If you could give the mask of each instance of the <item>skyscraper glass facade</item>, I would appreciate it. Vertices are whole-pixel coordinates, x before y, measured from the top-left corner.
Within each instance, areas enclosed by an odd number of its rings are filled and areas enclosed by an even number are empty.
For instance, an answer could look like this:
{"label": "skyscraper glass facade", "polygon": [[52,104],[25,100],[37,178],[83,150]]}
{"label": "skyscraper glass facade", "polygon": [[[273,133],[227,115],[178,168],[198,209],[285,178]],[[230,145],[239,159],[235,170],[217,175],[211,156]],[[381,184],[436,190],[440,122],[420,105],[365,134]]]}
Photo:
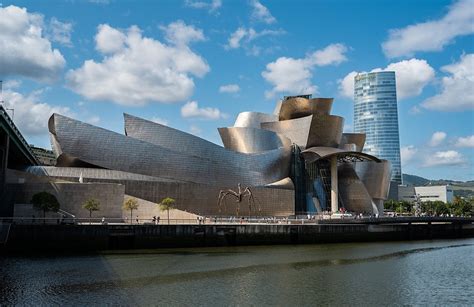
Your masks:
{"label": "skyscraper glass facade", "polygon": [[376,156],[381,159],[385,159],[390,161],[392,165],[392,171],[391,180],[402,184],[398,119],[395,72],[390,71],[379,72],[363,73],[355,76],[354,83],[354,132],[359,133],[366,133],[366,142],[363,152]]}

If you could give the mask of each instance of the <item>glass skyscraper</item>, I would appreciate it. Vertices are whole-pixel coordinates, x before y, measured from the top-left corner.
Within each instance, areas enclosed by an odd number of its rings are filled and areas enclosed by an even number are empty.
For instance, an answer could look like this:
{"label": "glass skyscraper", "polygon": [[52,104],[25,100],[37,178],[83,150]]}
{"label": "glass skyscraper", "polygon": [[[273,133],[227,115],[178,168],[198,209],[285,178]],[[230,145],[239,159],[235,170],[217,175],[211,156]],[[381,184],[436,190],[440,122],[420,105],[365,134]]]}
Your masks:
{"label": "glass skyscraper", "polygon": [[392,165],[392,171],[391,180],[402,184],[398,119],[395,72],[391,71],[362,73],[355,76],[354,81],[354,132],[359,133],[366,133],[366,140],[363,152],[376,156],[381,159],[385,159],[390,161]]}

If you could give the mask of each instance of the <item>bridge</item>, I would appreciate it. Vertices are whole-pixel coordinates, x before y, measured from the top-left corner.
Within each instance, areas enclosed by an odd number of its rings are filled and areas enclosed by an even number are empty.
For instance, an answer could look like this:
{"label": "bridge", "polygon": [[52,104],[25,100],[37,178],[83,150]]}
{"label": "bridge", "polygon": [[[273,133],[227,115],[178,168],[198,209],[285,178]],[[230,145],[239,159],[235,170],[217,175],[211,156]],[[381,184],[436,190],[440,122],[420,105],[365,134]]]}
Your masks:
{"label": "bridge", "polygon": [[8,193],[6,186],[6,181],[7,169],[16,169],[20,170],[27,166],[35,165],[39,165],[39,162],[19,130],[4,108],[0,104],[0,205],[0,216],[8,216],[9,211],[8,207],[10,196]]}

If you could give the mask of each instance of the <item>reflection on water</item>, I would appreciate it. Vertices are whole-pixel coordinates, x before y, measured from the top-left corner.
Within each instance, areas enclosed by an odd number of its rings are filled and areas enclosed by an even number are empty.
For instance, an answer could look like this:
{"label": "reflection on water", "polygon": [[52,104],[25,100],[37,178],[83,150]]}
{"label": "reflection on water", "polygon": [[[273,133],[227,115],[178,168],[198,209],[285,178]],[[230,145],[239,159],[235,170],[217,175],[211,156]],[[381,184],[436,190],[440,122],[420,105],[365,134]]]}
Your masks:
{"label": "reflection on water", "polygon": [[471,304],[474,293],[474,269],[471,262],[474,252],[474,239],[467,240],[310,245],[156,250],[130,251],[83,256],[56,256],[6,257],[0,258],[0,304],[50,304],[99,305],[107,304],[184,305],[313,305],[318,304],[349,305],[421,304],[426,305]]}

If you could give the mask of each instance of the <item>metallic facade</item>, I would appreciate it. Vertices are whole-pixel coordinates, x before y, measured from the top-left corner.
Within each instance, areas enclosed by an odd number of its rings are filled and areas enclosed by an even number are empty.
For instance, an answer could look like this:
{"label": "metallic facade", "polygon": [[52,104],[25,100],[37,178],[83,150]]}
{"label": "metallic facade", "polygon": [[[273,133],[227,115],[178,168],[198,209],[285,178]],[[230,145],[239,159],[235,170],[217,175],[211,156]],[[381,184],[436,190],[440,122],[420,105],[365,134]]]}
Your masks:
{"label": "metallic facade", "polygon": [[261,123],[261,128],[265,130],[272,131],[285,136],[286,137],[291,140],[291,142],[305,149],[308,140],[312,119],[312,115],[308,116],[296,119],[282,121],[266,122]]}
{"label": "metallic facade", "polygon": [[365,143],[366,137],[366,135],[362,133],[343,133],[342,136],[340,144],[340,148],[346,148],[343,146],[351,145],[351,144],[355,145],[353,150],[361,152],[363,149]]}
{"label": "metallic facade", "polygon": [[329,115],[331,111],[333,102],[333,98],[318,98],[308,99],[301,97],[292,97],[294,98],[289,98],[281,102],[281,106],[279,112],[279,119],[280,121],[299,118],[314,114],[324,114]]}
{"label": "metallic facade", "polygon": [[390,161],[386,160],[382,160],[378,163],[371,161],[361,161],[355,163],[355,170],[359,178],[361,179],[373,201],[376,205],[379,212],[383,212],[383,202],[387,199],[390,186],[391,170],[391,166]]}
{"label": "metallic facade", "polygon": [[291,145],[291,141],[286,137],[271,131],[264,130],[250,127],[228,127],[224,128],[218,128],[221,139],[225,148],[238,152],[245,153],[256,153],[276,149],[282,147],[288,147]]}
{"label": "metallic facade", "polygon": [[366,73],[355,76],[354,91],[354,131],[358,133],[366,133],[366,141],[364,152],[390,161],[392,165],[392,172],[391,179],[402,184],[400,152],[397,101],[395,72],[391,71]]}
{"label": "metallic facade", "polygon": [[332,147],[338,147],[341,141],[342,134],[343,130],[344,120],[342,117],[333,115],[319,114],[315,113],[313,115],[309,134],[306,146],[306,148],[313,147],[323,146]]}
{"label": "metallic facade", "polygon": [[[64,152],[85,162],[99,167],[129,172],[190,182],[228,186],[232,186],[238,183],[245,185],[260,186],[280,180],[288,176],[288,165],[291,153],[291,148],[281,148],[257,154],[245,154],[233,152],[211,143],[213,147],[186,150],[186,144],[183,144],[183,150],[178,152],[165,147],[157,145],[113,132],[62,116],[53,113],[52,118],[52,126],[50,131],[60,148],[59,152]],[[197,153],[208,153],[208,157],[194,154]]]}
{"label": "metallic facade", "polygon": [[[107,182],[125,185],[125,194],[151,202],[158,202],[165,197],[175,197],[178,209],[201,215],[236,215],[238,205],[240,214],[249,215],[295,215],[336,211],[342,208],[359,213],[378,213],[377,205],[385,200],[388,187],[390,164],[362,151],[366,136],[361,133],[343,134],[344,118],[330,114],[333,98],[311,98],[309,94],[297,97],[288,97],[277,104],[274,115],[256,112],[243,112],[238,115],[234,126],[219,128],[224,147],[215,144],[190,134],[128,114],[124,114],[125,135],[120,134],[56,114],[52,115],[48,123],[53,149],[58,158],[56,167],[31,167],[27,169],[30,174],[55,180],[94,182]],[[246,204],[228,200],[223,207],[216,204],[221,189],[235,189],[238,184],[250,188],[257,201],[255,211],[245,208]]]}
{"label": "metallic facade", "polygon": [[243,112],[239,114],[238,115],[234,124],[234,127],[247,127],[260,128],[260,124],[264,122],[278,121],[278,116],[270,114],[263,113],[257,112]]}

